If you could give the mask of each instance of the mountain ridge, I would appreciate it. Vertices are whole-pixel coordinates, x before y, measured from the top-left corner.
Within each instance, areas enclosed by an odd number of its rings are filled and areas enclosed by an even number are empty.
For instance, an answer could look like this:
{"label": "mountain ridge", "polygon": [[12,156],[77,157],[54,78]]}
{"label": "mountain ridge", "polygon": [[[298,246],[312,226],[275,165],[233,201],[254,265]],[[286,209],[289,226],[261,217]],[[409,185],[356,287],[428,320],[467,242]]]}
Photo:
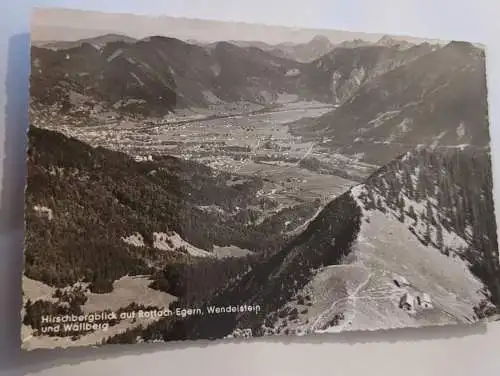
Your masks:
{"label": "mountain ridge", "polygon": [[[69,109],[76,108],[74,116],[92,118],[102,113],[115,113],[115,117],[125,114],[136,116],[162,116],[178,109],[193,107],[208,107],[225,103],[246,102],[267,105],[274,102],[279,94],[286,93],[313,100],[320,100],[328,103],[345,101],[363,82],[365,73],[370,77],[374,74],[363,70],[374,70],[375,76],[403,65],[427,51],[430,47],[424,44],[401,50],[396,47],[373,44],[356,48],[335,47],[322,36],[318,36],[306,44],[289,47],[318,50],[313,60],[307,63],[294,60],[285,54],[277,55],[263,45],[246,42],[239,46],[233,42],[219,42],[208,45],[191,44],[172,37],[152,36],[138,40],[134,40],[115,35],[105,35],[100,37],[76,42],[68,48],[58,50],[33,46],[31,52],[32,68],[31,87],[33,104],[38,106],[38,112],[44,106],[56,106],[53,110],[67,114]],[[339,70],[334,67],[340,65],[344,67]]]}
{"label": "mountain ridge", "polygon": [[331,138],[330,146],[341,153],[351,155],[361,153],[367,158],[379,164],[385,164],[396,156],[419,144],[447,146],[457,146],[467,144],[480,147],[488,145],[489,139],[488,114],[486,88],[486,72],[484,51],[468,43],[452,42],[443,47],[434,49],[430,46],[422,46],[428,51],[405,63],[377,74],[372,78],[348,91],[341,106],[335,110],[304,126],[299,123],[296,127],[292,127],[294,133],[312,139],[320,137]]}
{"label": "mountain ridge", "polygon": [[[88,43],[61,51],[56,51],[32,46],[32,100],[46,106],[56,104],[65,109],[72,106],[70,98],[72,92],[89,97],[92,105],[84,110],[88,113],[104,102],[107,108],[152,115],[162,115],[181,107],[203,107],[226,100],[233,102],[240,101],[267,103],[280,92],[296,88],[294,77],[286,75],[287,71],[297,68],[298,64],[294,61],[278,58],[263,51],[249,50],[224,42],[219,42],[213,50],[186,43],[178,39],[156,36],[130,43],[119,41],[110,42],[100,49]],[[236,78],[240,81],[240,87],[226,80]],[[44,92],[48,86],[52,88],[49,93]]]}
{"label": "mountain ridge", "polygon": [[[258,178],[240,178],[236,175],[221,173],[214,177],[210,168],[194,162],[183,161],[177,158],[156,156],[150,161],[136,162],[131,156],[99,147],[95,148],[59,133],[31,126],[29,131],[28,180],[26,195],[26,223],[27,229],[25,274],[29,277],[53,286],[71,284],[86,279],[109,282],[128,274],[150,274],[157,261],[188,257],[191,250],[202,250],[197,253],[208,257],[216,247],[234,246],[258,253],[271,253],[285,241],[286,234],[281,233],[281,223],[297,211],[306,214],[317,209],[308,202],[274,214],[275,202],[255,195],[264,182]],[[218,210],[205,210],[207,205],[213,206]],[[87,256],[79,254],[87,248]],[[94,184],[94,188],[89,191],[88,184]],[[100,260],[99,266],[94,265],[95,260]],[[163,233],[166,239],[159,240]],[[241,183],[230,184],[234,180]]]}
{"label": "mountain ridge", "polygon": [[[201,319],[194,318],[181,321],[163,320],[142,331],[134,331],[109,339],[109,343],[124,343],[138,335],[144,339],[157,338],[165,340],[206,339],[222,338],[236,332],[249,330],[255,336],[275,334],[302,334],[327,331],[385,329],[403,326],[440,325],[478,321],[498,310],[490,302],[499,303],[499,272],[495,225],[489,222],[494,216],[490,202],[492,195],[488,156],[484,153],[471,158],[459,151],[440,151],[424,149],[404,154],[372,175],[365,183],[357,185],[328,204],[303,233],[293,240],[274,256],[255,266],[223,291],[204,304],[219,306],[235,301],[241,304],[261,306],[262,312],[219,315]],[[399,305],[400,299],[408,294],[424,297],[430,294],[433,302],[431,307],[415,307],[415,312],[407,312]],[[456,182],[462,194],[439,189],[428,197],[424,192],[432,192],[434,174],[441,174],[438,185],[445,188]],[[449,198],[461,198],[465,215],[450,212],[455,204]],[[478,188],[487,201],[480,203]],[[474,185],[469,184],[472,177],[476,180]],[[182,306],[182,299],[173,306]],[[396,235],[402,239],[394,243]]]}

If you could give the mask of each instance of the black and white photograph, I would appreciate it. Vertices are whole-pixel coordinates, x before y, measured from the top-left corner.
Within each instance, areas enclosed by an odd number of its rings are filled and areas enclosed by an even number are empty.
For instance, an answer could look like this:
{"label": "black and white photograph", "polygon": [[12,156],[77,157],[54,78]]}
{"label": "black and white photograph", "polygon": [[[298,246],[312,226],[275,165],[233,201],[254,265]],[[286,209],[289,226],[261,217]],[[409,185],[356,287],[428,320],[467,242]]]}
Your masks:
{"label": "black and white photograph", "polygon": [[22,323],[22,348],[26,350],[193,340],[223,340],[453,325],[470,325],[500,318],[500,270],[494,202],[484,45],[473,42],[323,29],[311,29],[209,20],[41,8],[33,11],[31,25],[30,125],[28,132]]}

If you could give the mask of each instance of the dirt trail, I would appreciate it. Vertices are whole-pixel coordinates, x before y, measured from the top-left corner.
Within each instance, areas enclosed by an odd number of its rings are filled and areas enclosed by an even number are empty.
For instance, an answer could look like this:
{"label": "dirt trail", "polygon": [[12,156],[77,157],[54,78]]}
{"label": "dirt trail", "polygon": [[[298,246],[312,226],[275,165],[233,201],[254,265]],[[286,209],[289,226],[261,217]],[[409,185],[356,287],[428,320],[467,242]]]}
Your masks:
{"label": "dirt trail", "polygon": [[309,331],[313,332],[321,330],[324,327],[325,321],[331,319],[331,315],[335,310],[338,304],[345,302],[349,302],[352,306],[351,310],[349,310],[350,316],[345,318],[343,326],[345,326],[347,322],[352,322],[356,314],[356,302],[358,298],[358,294],[369,284],[373,274],[369,273],[366,279],[358,285],[354,291],[347,296],[338,300],[334,301],[328,309],[321,313],[311,326]]}

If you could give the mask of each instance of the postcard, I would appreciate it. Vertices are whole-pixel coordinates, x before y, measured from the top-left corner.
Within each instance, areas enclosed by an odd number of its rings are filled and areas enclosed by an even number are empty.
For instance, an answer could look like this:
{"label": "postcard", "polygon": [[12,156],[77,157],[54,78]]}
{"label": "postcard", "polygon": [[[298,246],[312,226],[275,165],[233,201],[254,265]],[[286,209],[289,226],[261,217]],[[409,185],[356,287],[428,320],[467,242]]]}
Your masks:
{"label": "postcard", "polygon": [[500,313],[500,274],[493,195],[484,46],[471,42],[251,24],[42,8],[33,12],[31,38],[30,118],[25,215],[25,258],[23,278],[22,346],[25,350],[111,344],[314,334],[474,323],[497,319]]}

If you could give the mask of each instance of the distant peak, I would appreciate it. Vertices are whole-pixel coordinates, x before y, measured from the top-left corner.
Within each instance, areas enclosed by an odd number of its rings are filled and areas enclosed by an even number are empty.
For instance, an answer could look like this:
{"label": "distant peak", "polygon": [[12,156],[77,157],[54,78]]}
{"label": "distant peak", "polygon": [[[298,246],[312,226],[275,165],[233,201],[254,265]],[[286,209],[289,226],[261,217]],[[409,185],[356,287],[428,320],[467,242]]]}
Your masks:
{"label": "distant peak", "polygon": [[121,38],[134,39],[128,36],[124,34],[114,33],[108,33],[101,36],[104,38]]}
{"label": "distant peak", "polygon": [[322,35],[315,35],[311,40],[311,42],[321,42],[330,43],[330,41],[326,36]]}
{"label": "distant peak", "polygon": [[395,37],[393,37],[389,35],[383,35],[375,44],[380,46],[393,47],[401,49],[405,49],[414,46],[414,44],[406,40]]}
{"label": "distant peak", "polygon": [[392,45],[396,45],[401,43],[401,42],[388,35],[385,35],[381,37],[377,43],[378,44],[391,46]]}
{"label": "distant peak", "polygon": [[220,41],[216,43],[216,47],[221,48],[232,48],[239,47],[234,43],[233,43],[226,41]]}
{"label": "distant peak", "polygon": [[389,35],[385,34],[387,35],[383,35],[380,39],[379,41],[392,41],[395,39]]}
{"label": "distant peak", "polygon": [[142,39],[141,41],[143,42],[160,43],[172,43],[182,44],[186,43],[179,39],[167,36],[161,35],[153,35]]}
{"label": "distant peak", "polygon": [[344,47],[357,47],[361,46],[370,45],[371,43],[359,38],[355,38],[357,39],[350,40],[346,40],[340,43],[339,46]]}
{"label": "distant peak", "polygon": [[447,44],[448,47],[456,47],[463,48],[465,47],[470,48],[475,46],[472,43],[464,41],[452,41]]}

